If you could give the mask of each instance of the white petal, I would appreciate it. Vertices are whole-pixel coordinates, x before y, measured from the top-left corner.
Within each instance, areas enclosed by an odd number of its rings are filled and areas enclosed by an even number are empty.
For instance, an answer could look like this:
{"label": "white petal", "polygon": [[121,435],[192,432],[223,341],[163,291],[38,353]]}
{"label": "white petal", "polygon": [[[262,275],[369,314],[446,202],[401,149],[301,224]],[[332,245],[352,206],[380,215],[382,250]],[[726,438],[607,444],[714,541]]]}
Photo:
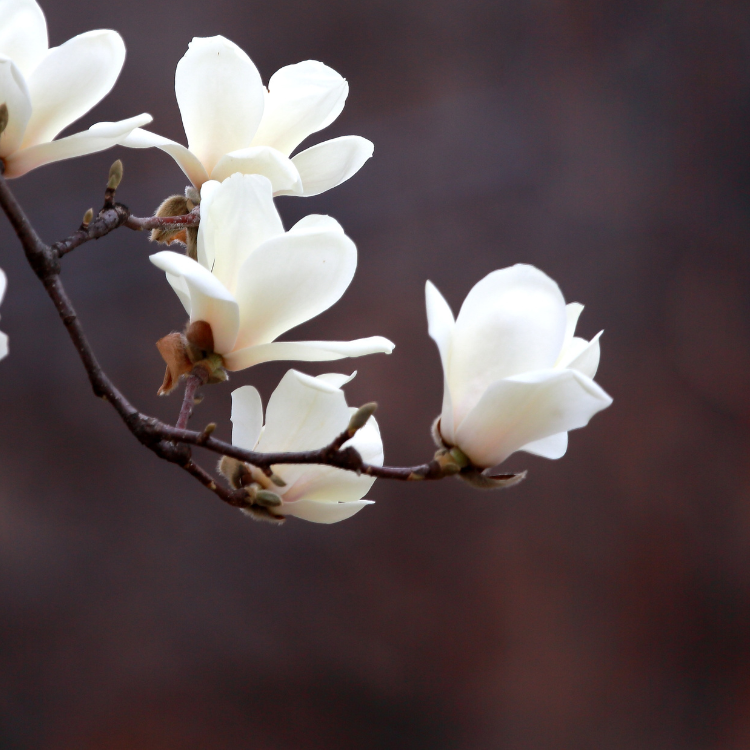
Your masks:
{"label": "white petal", "polygon": [[347,342],[319,341],[291,342],[276,342],[249,347],[224,355],[225,365],[230,371],[238,371],[263,362],[285,360],[308,361],[330,361],[350,357],[356,357],[379,353],[391,354],[395,344],[382,337],[376,336]]}
{"label": "white petal", "polygon": [[299,233],[315,231],[337,231],[343,234],[344,230],[336,220],[329,216],[325,215],[311,214],[298,221],[288,232]]}
{"label": "white petal", "polygon": [[573,302],[566,305],[566,327],[562,349],[563,352],[573,339],[578,320],[584,308],[582,304]]}
{"label": "white petal", "polygon": [[493,272],[477,283],[469,293],[460,310],[453,334],[448,379],[453,405],[455,430],[459,430],[462,419],[476,404],[492,382],[520,373],[553,367],[562,345],[566,327],[566,312],[564,299],[556,283],[545,274],[532,266],[520,264]]}
{"label": "white petal", "polygon": [[[4,358],[8,352],[8,336],[0,331],[0,359]],[[7,278],[4,272],[0,268],[0,302],[2,302],[7,285]]]}
{"label": "white petal", "polygon": [[519,450],[550,459],[559,459],[565,454],[568,446],[568,436],[567,432],[561,432],[543,439],[531,442],[523,446]]}
{"label": "white petal", "polygon": [[322,63],[315,61],[306,61],[283,67],[271,77],[265,102],[265,111],[252,145],[272,146],[287,156],[308,136],[326,127],[334,121],[343,109],[348,93],[348,83],[338,73]]}
{"label": "white petal", "polygon": [[103,122],[95,124],[88,130],[48,143],[44,143],[19,151],[6,159],[6,177],[18,177],[41,165],[98,152],[118,144],[127,134],[140,125],[149,123],[152,118],[147,113],[118,122]]}
{"label": "white petal", "polygon": [[9,119],[5,130],[0,137],[0,156],[6,157],[19,149],[23,139],[24,133],[32,113],[31,101],[26,82],[19,69],[11,59],[0,56],[0,102],[7,105]]}
{"label": "white petal", "polygon": [[340,231],[312,230],[303,232],[293,232],[273,238],[258,246],[241,266],[237,277],[236,298],[240,307],[240,331],[237,348],[270,342],[286,331],[318,315],[338,301],[350,284],[356,269],[357,256],[355,244]]}
{"label": "white petal", "polygon": [[[383,444],[379,426],[375,418],[371,417],[363,428],[361,428],[351,440],[347,441],[344,445],[354,447],[359,453],[365,462],[377,466],[382,466],[384,462],[384,455]],[[349,414],[356,412],[356,408],[352,407]]]}
{"label": "white petal", "polygon": [[[0,303],[2,302],[7,286],[7,276],[1,268],[0,270]],[[350,376],[354,378],[354,375]]]}
{"label": "white petal", "polygon": [[270,397],[266,412],[266,425],[258,443],[258,450],[266,452],[312,450],[326,446],[348,426],[350,415],[343,391],[315,378],[290,369]]}
{"label": "white petal", "polygon": [[[322,465],[309,464],[293,466],[275,466],[276,472],[288,482],[282,496],[285,505],[302,500],[308,500],[328,504],[344,503],[361,500],[375,482],[375,478]],[[288,512],[282,508],[282,512]]]}
{"label": "white petal", "polygon": [[208,38],[193,38],[188,50],[177,66],[175,78],[175,91],[190,149],[200,160],[209,174],[223,155],[250,146],[263,114],[264,102],[264,89],[257,69],[245,52],[232,42],[221,36]]}
{"label": "white petal", "polygon": [[600,359],[600,347],[599,340],[603,332],[600,332],[589,342],[575,336],[571,343],[564,352],[564,355],[556,366],[556,368],[564,368],[575,369],[588,377],[593,379],[597,371]]}
{"label": "white petal", "polygon": [[198,158],[184,146],[173,141],[153,133],[137,128],[121,141],[121,145],[132,148],[143,148],[156,147],[168,154],[174,159],[193,185],[199,188],[208,180],[208,174]]}
{"label": "white petal", "polygon": [[263,428],[263,411],[261,399],[257,389],[251,386],[244,386],[232,391],[232,401],[231,420],[233,424],[232,443],[237,446],[249,450],[254,450]]}
{"label": "white petal", "polygon": [[239,323],[239,313],[237,305],[233,297],[218,280],[210,272],[197,262],[184,255],[170,251],[163,251],[150,256],[152,263],[169,274],[184,278],[190,297],[190,322],[202,320],[211,324],[215,350],[219,355],[231,350],[235,342]]}
{"label": "white petal", "polygon": [[358,371],[355,371],[349,376],[343,374],[335,373],[327,373],[316,376],[316,379],[320,380],[336,388],[341,388],[352,380],[356,375]]}
{"label": "white petal", "polygon": [[425,289],[427,317],[428,321],[428,333],[438,346],[444,377],[444,386],[440,430],[443,437],[448,443],[453,444],[455,439],[452,401],[448,378],[451,344],[455,323],[453,315],[449,305],[437,288],[428,280]]}
{"label": "white petal", "polygon": [[311,522],[331,524],[348,519],[367,505],[372,504],[372,501],[362,500],[345,503],[327,503],[308,500],[301,500],[294,503],[282,504],[281,511],[286,515],[292,515]]}
{"label": "white petal", "polygon": [[0,332],[0,359],[3,359],[8,353],[8,338],[7,334]]}
{"label": "white petal", "polygon": [[291,160],[300,175],[302,188],[301,195],[309,197],[322,193],[346,181],[356,173],[373,154],[373,144],[366,139],[356,136],[346,136],[329,140],[305,150],[294,156]]}
{"label": "white petal", "polygon": [[302,183],[297,169],[290,159],[271,147],[261,146],[234,151],[221,157],[211,173],[211,180],[222,181],[235,173],[263,175],[270,180],[274,193],[295,194],[300,194],[302,190]]}
{"label": "white petal", "polygon": [[46,21],[43,12],[35,0],[0,0],[0,54],[12,59],[25,77],[28,77],[47,52],[48,42]]}
{"label": "white petal", "polygon": [[169,273],[166,273],[166,277],[168,282],[175,292],[183,305],[184,308],[188,315],[190,315],[191,306],[190,293],[185,279],[181,276],[175,276]]}
{"label": "white petal", "polygon": [[234,294],[239,287],[239,275],[242,265],[258,246],[274,238],[283,236],[283,226],[273,201],[271,185],[267,178],[260,175],[249,175],[235,174],[211,190],[205,205],[201,203],[201,219],[198,237],[199,255],[211,263],[210,267],[214,275]]}
{"label": "white petal", "polygon": [[76,36],[60,46],[50,50],[27,80],[33,108],[32,116],[27,127],[23,143],[24,148],[51,141],[60,132],[87,112],[106,96],[115,84],[125,59],[125,45],[119,34],[110,30],[95,30]]}
{"label": "white petal", "polygon": [[502,463],[510,454],[528,444],[556,434],[585,426],[593,415],[610,405],[613,401],[595,382],[573,370],[546,370],[526,373],[493,383],[456,431],[456,443],[477,466],[490,467]]}

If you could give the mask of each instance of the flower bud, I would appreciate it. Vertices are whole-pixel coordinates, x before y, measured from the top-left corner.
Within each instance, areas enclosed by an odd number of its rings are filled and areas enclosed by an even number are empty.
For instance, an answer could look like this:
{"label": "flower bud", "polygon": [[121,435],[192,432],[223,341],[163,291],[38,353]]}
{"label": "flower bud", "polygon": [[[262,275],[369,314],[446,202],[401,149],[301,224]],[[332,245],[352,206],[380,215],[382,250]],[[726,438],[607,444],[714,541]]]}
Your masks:
{"label": "flower bud", "polygon": [[527,475],[527,471],[515,474],[507,474],[492,476],[486,474],[473,467],[462,471],[458,474],[458,478],[475,488],[480,489],[502,489],[507,488],[519,483],[525,479]]}
{"label": "flower bud", "polygon": [[255,493],[255,503],[263,507],[277,507],[281,505],[282,501],[279,495],[267,490],[260,490]]}
{"label": "flower bud", "polygon": [[367,422],[377,410],[378,406],[377,402],[371,402],[362,406],[351,416],[347,430],[347,431],[350,436],[354,436],[358,431],[364,427]]}
{"label": "flower bud", "polygon": [[82,227],[87,228],[90,224],[93,219],[94,214],[92,208],[89,208],[84,215],[82,222]]}
{"label": "flower bud", "polygon": [[218,463],[218,470],[227,480],[234,489],[238,489],[246,484],[246,480],[250,475],[247,465],[236,459],[224,455]]}
{"label": "flower bud", "polygon": [[123,165],[122,161],[118,159],[110,166],[109,176],[107,186],[107,190],[117,190],[123,178]]}

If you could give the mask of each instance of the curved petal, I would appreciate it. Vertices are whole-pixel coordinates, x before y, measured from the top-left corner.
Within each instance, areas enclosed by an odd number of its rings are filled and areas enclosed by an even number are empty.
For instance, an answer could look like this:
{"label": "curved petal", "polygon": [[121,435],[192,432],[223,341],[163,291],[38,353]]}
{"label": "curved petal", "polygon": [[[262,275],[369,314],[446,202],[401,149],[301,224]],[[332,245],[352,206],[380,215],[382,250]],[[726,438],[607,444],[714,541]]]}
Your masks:
{"label": "curved petal", "polygon": [[263,114],[264,104],[264,90],[259,73],[247,54],[235,44],[222,36],[195,38],[190,42],[188,50],[177,66],[175,77],[175,91],[190,149],[200,160],[210,175],[222,155],[250,146]]}
{"label": "curved petal", "polygon": [[254,450],[262,431],[263,425],[263,411],[261,399],[257,389],[252,386],[242,386],[232,392],[232,401],[231,420],[233,424],[232,437],[232,443],[237,446],[250,451]]}
{"label": "curved petal", "polygon": [[2,332],[0,332],[0,360],[7,356],[9,350],[8,345],[8,336]]}
{"label": "curved petal", "polygon": [[349,376],[343,374],[335,373],[327,373],[316,376],[316,379],[320,380],[335,388],[341,388],[352,380],[356,375],[358,371],[355,371]]}
{"label": "curved petal", "polygon": [[278,151],[270,147],[262,146],[237,150],[221,157],[211,173],[211,180],[222,181],[237,172],[248,175],[257,174],[265,176],[271,183],[274,193],[294,194],[299,195],[302,190],[302,183],[296,167],[289,159]]}
{"label": "curved petal", "polygon": [[596,383],[574,370],[545,370],[522,374],[493,383],[456,431],[457,444],[477,467],[490,467],[501,463],[511,454],[524,446],[556,434],[585,426],[594,415],[611,404],[612,400]]}
{"label": "curved petal", "polygon": [[297,233],[317,231],[336,231],[344,235],[343,227],[334,219],[327,215],[311,214],[306,216],[293,225],[289,232],[292,233]]}
{"label": "curved petal", "polygon": [[356,269],[357,256],[355,244],[342,232],[311,228],[310,230],[293,232],[268,240],[256,248],[239,269],[236,288],[236,298],[240,307],[240,332],[237,348],[270,342],[286,331],[318,315],[338,301],[350,284]]}
{"label": "curved petal", "polygon": [[176,276],[166,272],[166,277],[168,282],[179,298],[187,314],[190,315],[191,306],[190,293],[187,284],[182,276]]}
{"label": "curved petal", "polygon": [[8,123],[5,130],[0,137],[0,157],[6,157],[18,150],[22,142],[26,128],[32,113],[32,105],[26,82],[21,72],[13,60],[0,56],[0,103],[5,103],[8,110]]}
{"label": "curved petal", "polygon": [[0,55],[11,58],[24,76],[28,77],[47,53],[48,39],[46,22],[43,12],[35,0],[0,0]]}
{"label": "curved petal", "polygon": [[600,359],[600,349],[599,340],[603,332],[600,332],[589,342],[575,336],[569,346],[565,351],[564,355],[556,366],[556,368],[565,368],[577,370],[588,377],[593,379],[597,371]]}
{"label": "curved petal", "polygon": [[270,78],[263,117],[251,145],[271,146],[287,156],[308,136],[326,127],[336,119],[343,109],[348,93],[348,84],[342,76],[321,62],[309,60],[281,68]]}
{"label": "curved petal", "polygon": [[568,445],[568,436],[567,432],[562,432],[527,444],[520,448],[519,450],[546,458],[555,460],[560,458],[566,453]]}
{"label": "curved petal", "polygon": [[7,276],[1,268],[0,271],[0,303],[2,303],[5,293],[7,286]]}
{"label": "curved petal", "polygon": [[477,403],[485,391],[493,382],[521,373],[553,367],[563,344],[567,319],[564,299],[557,284],[548,276],[533,266],[519,264],[489,274],[472,288],[463,304],[457,318],[452,341],[450,364],[447,375],[452,398],[455,430],[459,430],[462,419]]}
{"label": "curved petal", "polygon": [[193,185],[199,188],[209,179],[208,174],[198,158],[184,146],[173,141],[153,133],[137,128],[121,141],[121,145],[131,148],[143,148],[156,147],[168,154],[174,159]]}
{"label": "curved petal", "polygon": [[[348,426],[350,415],[343,391],[325,382],[294,370],[289,370],[282,379],[270,398],[266,409],[266,425],[260,438],[257,449],[263,452],[312,450],[326,446]],[[309,470],[310,466],[288,467]]]}
{"label": "curved petal", "polygon": [[293,503],[285,504],[275,510],[286,515],[291,515],[307,521],[330,524],[348,519],[367,505],[372,504],[372,501],[362,500],[352,502],[340,503],[329,502],[329,503],[303,499]]}
{"label": "curved petal", "polygon": [[49,142],[66,127],[81,117],[99,102],[114,86],[125,60],[125,45],[119,34],[110,30],[95,30],[76,36],[60,46],[50,50],[28,79],[28,84],[33,110],[23,141],[23,148]]}
{"label": "curved petal", "polygon": [[98,152],[119,144],[128,133],[140,125],[149,123],[152,118],[147,113],[118,122],[103,122],[95,124],[88,130],[48,143],[44,143],[17,152],[6,159],[6,177],[18,177],[41,165],[80,156]]}
{"label": "curved petal", "polygon": [[239,323],[239,313],[237,304],[232,296],[225,288],[210,272],[197,262],[184,255],[170,251],[163,251],[150,256],[151,262],[166,273],[184,278],[190,299],[190,322],[202,320],[211,324],[215,350],[219,355],[231,350],[235,342]]}
{"label": "curved petal", "polygon": [[[302,189],[300,194],[305,197],[317,195],[339,185],[354,175],[373,154],[374,147],[371,142],[358,136],[346,136],[329,140],[305,150],[294,156],[291,160],[300,175]],[[281,194],[292,194],[291,190]]]}
{"label": "curved petal", "polygon": [[584,309],[583,305],[579,303],[568,303],[566,306],[566,328],[561,352],[564,352],[566,348],[573,340],[578,320]]}
{"label": "curved petal", "polygon": [[[365,462],[373,465],[382,466],[384,462],[384,452],[382,439],[379,426],[374,417],[371,417],[363,428],[361,428],[351,440],[347,441],[344,445],[354,447]],[[356,408],[351,407],[349,413],[353,415],[356,411]]]}
{"label": "curved petal", "polygon": [[395,344],[382,337],[376,336],[345,342],[306,341],[302,342],[276,342],[244,348],[224,355],[225,365],[229,371],[238,371],[263,362],[285,360],[308,361],[330,361],[350,357],[356,357],[379,353],[391,354]]}
{"label": "curved petal", "polygon": [[455,439],[452,401],[448,379],[451,342],[455,326],[454,318],[449,305],[437,288],[428,280],[425,287],[426,306],[428,325],[428,333],[438,347],[444,374],[444,389],[441,416],[440,430],[443,437],[449,444],[453,444]]}
{"label": "curved petal", "polygon": [[260,245],[274,238],[283,236],[283,225],[274,204],[271,185],[268,179],[260,175],[234,174],[222,183],[210,189],[208,199],[201,204],[201,219],[198,235],[198,247],[199,257],[205,257],[214,275],[234,294],[240,289],[239,280],[240,270],[243,264]]}

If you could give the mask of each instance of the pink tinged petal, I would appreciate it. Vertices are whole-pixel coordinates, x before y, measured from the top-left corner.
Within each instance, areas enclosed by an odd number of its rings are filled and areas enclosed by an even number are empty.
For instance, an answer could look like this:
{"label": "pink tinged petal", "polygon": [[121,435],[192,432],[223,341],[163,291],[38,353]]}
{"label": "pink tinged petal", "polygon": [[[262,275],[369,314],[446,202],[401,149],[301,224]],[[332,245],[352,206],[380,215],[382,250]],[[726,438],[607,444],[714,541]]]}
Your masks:
{"label": "pink tinged petal", "polygon": [[271,185],[268,179],[260,175],[235,174],[209,191],[208,201],[201,204],[201,220],[198,237],[199,256],[209,261],[212,272],[233,294],[240,288],[240,268],[261,244],[283,235],[283,225],[274,204]]}
{"label": "pink tinged petal", "polygon": [[183,278],[190,298],[190,322],[202,320],[210,324],[212,330],[215,352],[222,354],[231,350],[235,342],[239,323],[239,313],[237,304],[232,296],[226,289],[210,272],[197,262],[184,255],[170,251],[163,251],[150,256],[151,262],[166,273]]}
{"label": "pink tinged petal", "polygon": [[376,336],[352,341],[315,341],[293,342],[276,342],[247,347],[224,355],[225,365],[229,371],[238,371],[264,362],[284,360],[309,361],[331,361],[351,357],[356,357],[379,353],[391,354],[395,344],[382,337]]}
{"label": "pink tinged petal", "polygon": [[270,342],[286,331],[320,314],[339,300],[349,285],[356,270],[357,254],[355,245],[346,235],[336,229],[313,228],[303,231],[293,231],[265,242],[256,248],[239,269],[235,294],[241,310],[240,333],[237,348]]}
{"label": "pink tinged petal", "polygon": [[250,146],[263,114],[264,104],[264,90],[259,73],[247,54],[235,44],[220,35],[209,38],[194,38],[189,45],[188,50],[177,66],[175,78],[175,91],[190,149],[200,160],[210,175],[222,155]]}
{"label": "pink tinged petal", "polygon": [[211,173],[211,179],[221,181],[238,172],[246,175],[257,174],[262,175],[270,181],[274,194],[300,194],[302,190],[302,183],[296,167],[287,157],[271,147],[259,146],[234,151],[221,157]]}
{"label": "pink tinged petal", "polygon": [[462,420],[493,382],[521,373],[553,367],[563,344],[567,317],[564,299],[557,284],[545,274],[532,266],[519,264],[489,274],[472,288],[463,304],[457,318],[452,340],[451,357],[447,375],[452,397],[455,429],[459,429]]}
{"label": "pink tinged petal", "polygon": [[263,117],[251,145],[271,146],[287,156],[308,136],[330,125],[342,111],[348,94],[348,83],[338,73],[322,63],[315,61],[306,61],[283,67],[270,78]]}
{"label": "pink tinged petal", "polygon": [[374,148],[372,142],[358,136],[345,136],[324,142],[301,152],[291,159],[300,176],[302,188],[300,195],[310,197],[324,192],[344,182],[358,172],[367,160],[372,157]]}
{"label": "pink tinged petal", "polygon": [[149,123],[152,118],[147,113],[123,121],[97,123],[87,130],[49,143],[44,143],[19,151],[6,159],[6,177],[18,177],[41,165],[98,152],[119,144],[127,134],[140,125]]}
{"label": "pink tinged petal", "polygon": [[599,340],[603,332],[600,332],[589,342],[575,336],[571,343],[565,351],[565,355],[555,367],[561,369],[565,368],[577,370],[588,377],[593,379],[597,371],[600,359],[600,347]]}
{"label": "pink tinged petal", "polygon": [[525,445],[519,450],[546,458],[551,459],[559,459],[566,453],[568,445],[568,437],[567,432],[561,432],[543,439],[532,442]]}
{"label": "pink tinged petal", "polygon": [[431,281],[426,281],[425,291],[428,328],[428,333],[437,345],[443,369],[444,379],[444,387],[440,429],[442,436],[448,443],[453,444],[455,438],[452,402],[448,379],[451,344],[455,323],[452,312],[447,302]]}
{"label": "pink tinged petal", "polygon": [[24,137],[23,148],[50,141],[66,127],[81,117],[106,96],[115,84],[125,59],[125,45],[119,34],[110,30],[95,30],[76,36],[60,46],[50,50],[28,79],[29,90],[33,107],[33,112]]}
{"label": "pink tinged petal", "polygon": [[13,60],[24,76],[28,77],[46,54],[48,47],[48,41],[46,21],[43,12],[35,0],[0,0],[0,54]]}
{"label": "pink tinged petal", "polygon": [[198,158],[184,146],[173,141],[153,133],[137,128],[121,141],[121,145],[131,148],[145,148],[156,147],[168,154],[174,159],[193,185],[199,188],[209,179],[208,174]]}
{"label": "pink tinged petal", "polygon": [[546,370],[525,373],[493,383],[457,429],[456,443],[477,466],[490,467],[501,463],[510,455],[524,446],[556,434],[585,426],[594,415],[611,404],[612,400],[596,383],[574,370]]}
{"label": "pink tinged petal", "polygon": [[26,81],[13,60],[0,56],[0,104],[5,103],[8,110],[8,125],[0,137],[0,157],[6,157],[19,149],[23,139],[24,133],[32,113],[31,101]]}
{"label": "pink tinged petal", "polygon": [[329,503],[303,499],[289,504],[283,503],[279,509],[275,509],[286,515],[291,515],[310,522],[330,524],[345,520],[354,515],[367,505],[372,504],[372,501],[362,500],[344,503]]}
{"label": "pink tinged petal", "polygon": [[257,389],[251,386],[244,386],[232,392],[232,401],[231,420],[233,425],[232,436],[232,443],[237,446],[250,451],[254,450],[262,431],[263,425],[263,411],[261,399]]}

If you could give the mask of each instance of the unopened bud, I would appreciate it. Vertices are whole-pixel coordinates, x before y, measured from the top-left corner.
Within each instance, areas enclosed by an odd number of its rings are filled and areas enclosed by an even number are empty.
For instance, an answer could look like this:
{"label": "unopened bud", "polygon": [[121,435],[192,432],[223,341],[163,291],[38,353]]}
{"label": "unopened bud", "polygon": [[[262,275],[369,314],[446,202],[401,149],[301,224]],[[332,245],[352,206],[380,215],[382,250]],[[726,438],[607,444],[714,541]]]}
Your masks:
{"label": "unopened bud", "polygon": [[82,221],[82,225],[84,228],[88,227],[93,219],[94,213],[92,208],[89,208],[85,213]]}
{"label": "unopened bud", "polygon": [[351,416],[347,431],[351,437],[363,427],[376,411],[379,405],[376,402],[371,402],[362,406]]}
{"label": "unopened bud", "polygon": [[0,135],[4,132],[7,127],[9,119],[9,113],[8,108],[6,103],[3,103],[0,107]]}
{"label": "unopened bud", "polygon": [[282,501],[279,495],[267,490],[258,490],[255,494],[255,503],[263,507],[277,507],[281,505]]}
{"label": "unopened bud", "polygon": [[123,166],[122,161],[118,159],[111,165],[109,173],[107,188],[110,190],[116,190],[119,186],[123,177]]}
{"label": "unopened bud", "polygon": [[236,459],[224,455],[218,464],[218,470],[229,482],[234,489],[238,489],[243,486],[245,477],[249,475],[248,467],[242,462]]}
{"label": "unopened bud", "polygon": [[470,461],[468,457],[457,447],[450,448],[449,454],[455,463],[462,469],[470,465]]}
{"label": "unopened bud", "polygon": [[275,474],[271,474],[270,478],[273,484],[278,487],[285,487],[287,483],[279,476]]}

